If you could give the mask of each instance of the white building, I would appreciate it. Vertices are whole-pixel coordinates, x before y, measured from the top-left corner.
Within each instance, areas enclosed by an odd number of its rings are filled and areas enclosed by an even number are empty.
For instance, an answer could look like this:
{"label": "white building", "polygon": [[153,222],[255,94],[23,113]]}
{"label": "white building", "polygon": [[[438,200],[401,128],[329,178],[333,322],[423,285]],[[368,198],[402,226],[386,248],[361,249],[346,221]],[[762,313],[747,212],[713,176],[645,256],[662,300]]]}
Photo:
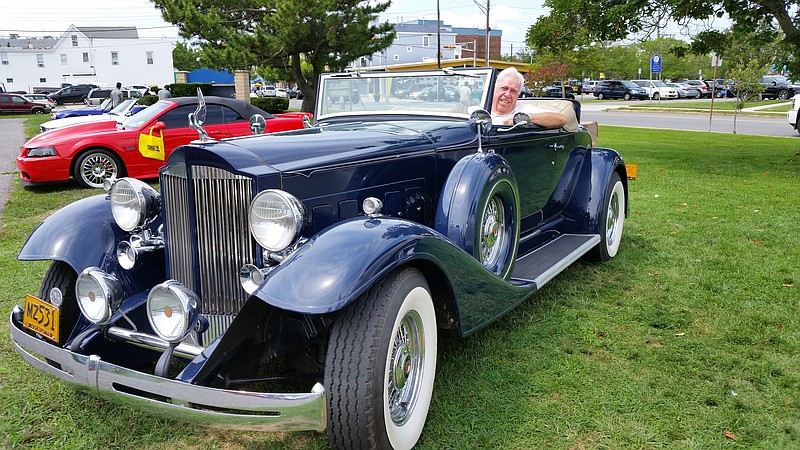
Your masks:
{"label": "white building", "polygon": [[23,90],[29,92],[39,86],[58,87],[63,83],[77,84],[84,83],[112,86],[119,82],[125,85],[139,84],[160,86],[174,82],[174,72],[172,56],[173,43],[169,40],[140,38],[136,27],[77,27],[72,24],[63,35],[57,38],[21,38],[17,35],[12,35],[7,38],[0,38],[0,79],[10,91]]}

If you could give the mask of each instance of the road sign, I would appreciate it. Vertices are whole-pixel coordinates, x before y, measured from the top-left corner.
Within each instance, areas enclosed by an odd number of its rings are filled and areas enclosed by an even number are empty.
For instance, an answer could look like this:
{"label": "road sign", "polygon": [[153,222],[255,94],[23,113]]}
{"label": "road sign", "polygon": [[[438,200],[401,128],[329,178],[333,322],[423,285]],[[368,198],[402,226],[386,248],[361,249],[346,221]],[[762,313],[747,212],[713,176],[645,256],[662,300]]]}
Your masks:
{"label": "road sign", "polygon": [[710,57],[711,55],[711,66],[714,67],[718,67],[722,66],[722,58],[718,56],[715,52],[711,52]]}
{"label": "road sign", "polygon": [[658,54],[654,54],[651,59],[651,73],[661,73],[661,65],[662,61],[659,55]]}

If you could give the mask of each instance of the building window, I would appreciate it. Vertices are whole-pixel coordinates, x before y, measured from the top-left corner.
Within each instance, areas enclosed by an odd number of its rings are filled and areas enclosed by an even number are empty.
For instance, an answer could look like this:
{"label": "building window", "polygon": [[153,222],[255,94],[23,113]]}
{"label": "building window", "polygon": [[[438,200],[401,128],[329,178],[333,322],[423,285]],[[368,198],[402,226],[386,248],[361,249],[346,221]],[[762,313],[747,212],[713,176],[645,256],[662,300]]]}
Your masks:
{"label": "building window", "polygon": [[41,68],[44,67],[45,67],[43,58],[43,54],[36,54],[37,64],[37,66]]}
{"label": "building window", "polygon": [[82,54],[84,64],[89,62],[89,54],[88,52],[84,52]]}
{"label": "building window", "polygon": [[412,48],[411,46],[407,46],[407,52],[412,52]]}
{"label": "building window", "polygon": [[153,56],[153,52],[151,51],[147,51],[146,54],[146,64],[151,65],[155,64],[154,63]]}
{"label": "building window", "polygon": [[14,79],[12,78],[6,78],[6,83],[14,83]]}
{"label": "building window", "polygon": [[61,62],[62,65],[66,65],[68,64],[67,59],[67,54],[60,54]]}
{"label": "building window", "polygon": [[75,47],[79,46],[78,45],[78,39],[77,35],[71,35],[72,46]]}
{"label": "building window", "polygon": [[429,47],[430,45],[430,36],[425,35],[424,37],[423,35],[423,47]]}
{"label": "building window", "polygon": [[400,58],[399,55],[395,54],[394,56],[393,54],[393,60],[395,61],[399,61]]}
{"label": "building window", "polygon": [[111,64],[114,65],[119,65],[118,52],[114,51],[112,51],[111,54]]}
{"label": "building window", "polygon": [[7,52],[0,52],[0,60],[3,66],[4,65],[9,65],[8,54]]}
{"label": "building window", "polygon": [[45,78],[39,78],[39,82],[42,83],[46,83],[47,81],[47,79]]}

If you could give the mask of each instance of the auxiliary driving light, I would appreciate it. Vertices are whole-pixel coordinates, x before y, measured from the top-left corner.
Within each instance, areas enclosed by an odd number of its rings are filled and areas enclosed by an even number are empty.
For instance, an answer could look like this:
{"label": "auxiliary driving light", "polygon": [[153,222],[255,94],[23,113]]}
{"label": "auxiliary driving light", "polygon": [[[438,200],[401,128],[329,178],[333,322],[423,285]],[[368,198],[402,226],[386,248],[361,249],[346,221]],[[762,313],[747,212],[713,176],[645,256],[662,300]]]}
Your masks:
{"label": "auxiliary driving light", "polygon": [[111,275],[106,273],[97,267],[90,267],[83,270],[76,280],[75,291],[80,310],[87,319],[96,324],[106,324],[110,319],[112,314],[119,306],[122,300],[123,290],[119,281]]}

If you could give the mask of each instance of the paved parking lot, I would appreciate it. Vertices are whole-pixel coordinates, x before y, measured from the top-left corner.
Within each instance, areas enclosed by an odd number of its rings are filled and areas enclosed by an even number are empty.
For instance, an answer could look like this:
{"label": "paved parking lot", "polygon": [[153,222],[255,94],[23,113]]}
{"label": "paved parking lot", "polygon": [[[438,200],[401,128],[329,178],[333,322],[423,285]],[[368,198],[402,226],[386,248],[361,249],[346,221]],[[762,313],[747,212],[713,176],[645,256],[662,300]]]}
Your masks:
{"label": "paved parking lot", "polygon": [[13,181],[18,175],[16,171],[15,158],[17,157],[20,147],[25,143],[24,125],[25,119],[6,119],[0,120],[0,136],[4,137],[0,141],[0,213],[4,212],[4,207],[7,200],[9,191]]}

